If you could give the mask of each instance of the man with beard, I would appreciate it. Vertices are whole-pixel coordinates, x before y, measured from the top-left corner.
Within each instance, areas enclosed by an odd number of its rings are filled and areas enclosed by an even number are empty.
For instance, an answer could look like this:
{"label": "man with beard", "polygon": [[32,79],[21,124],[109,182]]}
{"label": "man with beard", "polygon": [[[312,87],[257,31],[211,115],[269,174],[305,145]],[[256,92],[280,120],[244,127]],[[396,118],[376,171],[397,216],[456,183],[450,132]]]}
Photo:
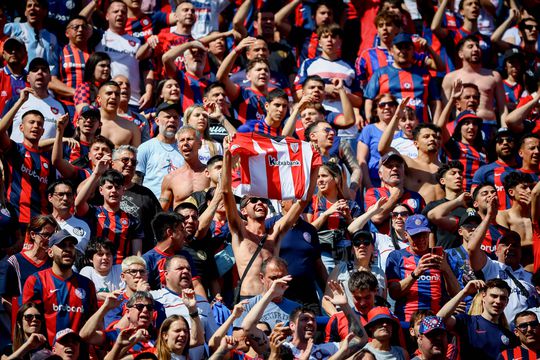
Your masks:
{"label": "man with beard", "polygon": [[193,192],[204,190],[209,186],[210,182],[209,178],[205,175],[206,166],[199,161],[198,151],[202,143],[201,136],[195,128],[185,125],[177,132],[176,136],[178,143],[178,148],[185,162],[181,167],[166,175],[163,179],[161,186],[161,194],[159,199],[162,209],[166,211],[187,199]]}
{"label": "man with beard", "polygon": [[[153,219],[156,214],[161,208],[158,200],[151,190],[134,182],[135,168],[137,164],[137,149],[129,145],[123,145],[113,150],[112,163],[112,169],[116,170],[124,176],[124,191],[119,208],[137,219]],[[149,221],[142,221],[142,225],[145,236],[142,246],[143,253],[151,249],[154,244],[154,238],[152,235],[152,229]]]}
{"label": "man with beard", "polygon": [[429,106],[432,120],[439,118],[441,109],[440,92],[436,85],[435,79],[430,75],[429,70],[424,67],[417,66],[414,56],[414,47],[411,35],[402,32],[393,38],[391,52],[395,63],[378,69],[374,72],[365,90],[365,111],[367,119],[370,120],[372,116],[373,106],[373,99],[380,93],[390,93],[396,97],[399,101],[410,98],[408,105],[414,108],[420,123],[427,123],[430,119],[428,115],[428,106]]}
{"label": "man with beard", "polygon": [[113,81],[108,81],[101,85],[99,89],[96,101],[100,108],[101,118],[101,135],[111,140],[116,147],[123,145],[131,145],[136,147],[140,145],[141,141],[141,133],[136,124],[117,115],[120,99],[120,88],[119,84]]}
{"label": "man with beard", "polygon": [[42,304],[44,311],[44,315],[49,343],[53,345],[56,334],[61,330],[68,328],[79,331],[92,314],[97,310],[97,302],[95,286],[91,280],[74,272],[72,268],[75,258],[77,239],[65,230],[60,230],[52,235],[49,239],[48,255],[52,259],[53,263],[51,268],[35,273],[28,278],[24,286],[23,295],[23,303],[33,302]]}
{"label": "man with beard", "polygon": [[[18,96],[20,91],[26,87],[25,77],[27,73],[26,73],[25,69],[27,55],[25,45],[18,38],[9,38],[3,43],[2,58],[5,66],[0,69],[0,114],[4,112],[4,106],[10,99]],[[1,17],[5,15],[0,15]]]}
{"label": "man with beard", "polygon": [[368,189],[365,194],[364,206],[365,210],[372,206],[382,197],[387,197],[388,201],[382,206],[382,211],[375,215],[371,219],[371,230],[385,234],[389,234],[389,228],[388,220],[395,205],[399,203],[403,203],[415,213],[420,213],[425,206],[425,202],[420,194],[405,188],[404,167],[405,160],[397,151],[390,151],[381,157],[379,164],[379,174],[381,181],[381,187]]}
{"label": "man with beard", "polygon": [[498,360],[537,359],[540,354],[540,325],[537,316],[534,312],[526,310],[517,314],[514,320],[514,334],[519,338],[521,345],[515,348],[505,350],[499,355]]}
{"label": "man with beard", "polygon": [[[449,331],[454,331],[460,335],[461,354],[466,354],[467,358],[474,359],[496,359],[499,353],[506,349],[514,347],[520,343],[514,334],[500,323],[501,317],[509,301],[512,292],[508,283],[500,279],[491,279],[486,282],[479,280],[470,281],[463,289],[442,307],[437,316],[444,319],[446,327]],[[457,307],[465,297],[476,294],[479,291],[481,295],[482,309],[481,315],[470,315],[462,313],[457,315],[453,315]]]}
{"label": "man with beard", "polygon": [[[437,171],[441,164],[438,158],[438,154],[440,149],[440,139],[441,129],[434,125],[429,123],[417,125],[413,130],[413,138],[415,147],[418,149],[418,157],[414,158],[401,154],[406,165],[405,170],[405,187],[411,190],[418,192],[424,199],[426,203],[443,198],[444,194],[436,180]],[[401,119],[405,114],[408,99],[404,99],[399,106],[390,122],[384,131],[378,146],[379,153],[383,155],[390,152],[392,139]]]}
{"label": "man with beard", "polygon": [[[505,127],[505,121],[508,111],[505,100],[505,95],[502,78],[498,72],[488,69],[482,67],[482,50],[478,38],[472,34],[460,40],[457,46],[459,58],[463,61],[463,67],[448,74],[444,77],[442,85],[445,101],[453,101],[452,94],[453,85],[458,79],[464,83],[472,83],[477,85],[480,91],[480,102],[475,114],[483,120],[486,139],[491,139],[497,127],[497,115],[501,120],[501,125]],[[472,1],[477,0],[466,0],[465,2]]]}
{"label": "man with beard", "polygon": [[422,321],[419,328],[418,345],[419,354],[411,360],[447,360],[448,338],[448,334],[442,318],[435,316],[427,316]]}
{"label": "man with beard", "polygon": [[494,139],[495,145],[495,152],[497,157],[496,161],[486,165],[481,166],[474,174],[472,182],[473,186],[472,187],[473,191],[478,185],[486,183],[494,184],[497,190],[499,206],[499,210],[504,210],[510,208],[510,199],[504,190],[503,181],[505,176],[512,171],[514,171],[517,165],[515,150],[516,146],[514,135],[506,128],[498,129]]}
{"label": "man with beard", "polygon": [[184,159],[179,151],[177,142],[175,136],[180,124],[179,115],[176,104],[164,102],[156,108],[156,122],[159,127],[159,132],[156,137],[140,145],[138,149],[136,173],[139,179],[142,180],[142,185],[153,191],[158,199],[161,195],[161,183],[166,175],[181,167],[184,163]]}

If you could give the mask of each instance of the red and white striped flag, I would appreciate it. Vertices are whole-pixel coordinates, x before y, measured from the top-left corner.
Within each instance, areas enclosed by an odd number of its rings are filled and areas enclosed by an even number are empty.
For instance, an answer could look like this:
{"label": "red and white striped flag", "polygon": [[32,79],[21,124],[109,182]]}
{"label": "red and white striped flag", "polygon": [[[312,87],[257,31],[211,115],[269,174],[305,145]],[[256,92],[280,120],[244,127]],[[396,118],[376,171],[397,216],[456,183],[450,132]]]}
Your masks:
{"label": "red and white striped flag", "polygon": [[322,163],[320,154],[313,149],[311,144],[290,137],[280,138],[270,138],[254,132],[250,133],[236,133],[233,137],[230,147],[231,155],[240,155],[240,184],[234,189],[234,193],[239,196],[248,194],[259,197],[282,200],[293,199],[300,199],[305,200],[309,187],[311,170]]}

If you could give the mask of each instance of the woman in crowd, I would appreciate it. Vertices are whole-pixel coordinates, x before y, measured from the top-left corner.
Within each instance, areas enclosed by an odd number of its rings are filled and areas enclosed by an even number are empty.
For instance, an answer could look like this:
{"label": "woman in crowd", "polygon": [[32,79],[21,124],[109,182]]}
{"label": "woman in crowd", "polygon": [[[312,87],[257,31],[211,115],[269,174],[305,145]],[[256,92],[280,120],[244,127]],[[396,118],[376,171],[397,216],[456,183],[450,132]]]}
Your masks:
{"label": "woman in crowd", "polygon": [[28,360],[32,358],[31,353],[43,347],[48,345],[46,335],[46,328],[43,314],[39,305],[33,302],[26,303],[18,310],[16,318],[13,342],[13,353],[8,356],[3,356],[1,360],[10,360],[19,359]]}
{"label": "woman in crowd", "polygon": [[204,164],[206,164],[210,158],[216,155],[223,155],[223,149],[222,145],[212,139],[209,133],[209,123],[208,114],[202,105],[192,105],[184,112],[184,123],[193,127],[200,133],[202,142],[201,148],[199,150],[199,160]]}
{"label": "woman in crowd", "polygon": [[90,105],[95,102],[99,88],[102,84],[111,79],[111,59],[105,52],[94,52],[88,59],[85,66],[83,81],[75,90],[74,101],[76,107],[77,113],[86,105]]}

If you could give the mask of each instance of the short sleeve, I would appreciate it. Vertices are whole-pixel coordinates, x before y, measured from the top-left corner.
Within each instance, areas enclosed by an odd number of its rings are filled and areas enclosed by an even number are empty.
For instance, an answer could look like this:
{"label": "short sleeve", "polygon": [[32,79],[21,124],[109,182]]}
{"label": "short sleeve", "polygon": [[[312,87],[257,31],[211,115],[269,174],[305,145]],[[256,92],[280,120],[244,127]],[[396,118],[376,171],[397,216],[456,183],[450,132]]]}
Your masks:
{"label": "short sleeve", "polygon": [[387,259],[386,268],[385,272],[386,274],[387,279],[389,283],[393,281],[398,281],[402,280],[401,277],[400,270],[399,272],[400,266],[400,255],[399,251],[398,251],[393,250],[389,255]]}
{"label": "short sleeve", "polygon": [[378,94],[380,89],[379,82],[380,73],[378,69],[371,77],[367,85],[364,93],[364,97],[367,99],[374,99]]}
{"label": "short sleeve", "polygon": [[498,278],[499,276],[499,271],[501,270],[495,261],[487,257],[485,258],[487,259],[486,263],[482,269],[482,272],[484,276],[484,280],[487,281],[491,279]]}

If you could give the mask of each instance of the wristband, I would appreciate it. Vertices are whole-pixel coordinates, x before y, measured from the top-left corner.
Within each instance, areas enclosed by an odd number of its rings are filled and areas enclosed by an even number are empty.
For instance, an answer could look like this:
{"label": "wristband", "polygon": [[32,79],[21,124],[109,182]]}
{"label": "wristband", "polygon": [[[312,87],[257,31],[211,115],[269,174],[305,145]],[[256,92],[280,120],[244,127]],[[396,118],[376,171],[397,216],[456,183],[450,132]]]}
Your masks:
{"label": "wristband", "polygon": [[194,310],[196,311],[189,313],[189,316],[192,318],[198,317],[199,315],[199,314],[198,310]]}
{"label": "wristband", "polygon": [[415,275],[414,272],[415,271],[411,272],[411,276],[414,280],[418,280],[420,276]]}

